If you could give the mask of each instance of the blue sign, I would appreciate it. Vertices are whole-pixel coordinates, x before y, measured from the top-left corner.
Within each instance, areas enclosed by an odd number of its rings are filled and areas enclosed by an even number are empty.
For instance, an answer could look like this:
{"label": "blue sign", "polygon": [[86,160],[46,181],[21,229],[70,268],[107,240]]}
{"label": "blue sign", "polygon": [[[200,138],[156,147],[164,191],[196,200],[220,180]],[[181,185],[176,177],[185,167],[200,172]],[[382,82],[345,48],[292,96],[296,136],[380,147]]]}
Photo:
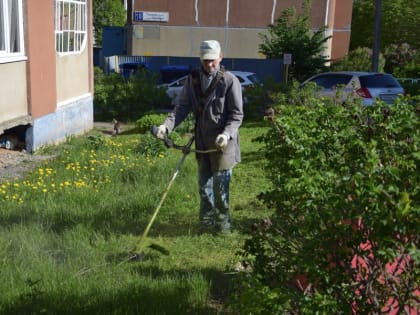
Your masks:
{"label": "blue sign", "polygon": [[169,20],[169,13],[167,12],[159,12],[139,11],[135,11],[134,14],[134,21],[149,21],[168,22]]}
{"label": "blue sign", "polygon": [[143,12],[141,11],[135,11],[134,14],[134,20],[137,21],[143,21]]}

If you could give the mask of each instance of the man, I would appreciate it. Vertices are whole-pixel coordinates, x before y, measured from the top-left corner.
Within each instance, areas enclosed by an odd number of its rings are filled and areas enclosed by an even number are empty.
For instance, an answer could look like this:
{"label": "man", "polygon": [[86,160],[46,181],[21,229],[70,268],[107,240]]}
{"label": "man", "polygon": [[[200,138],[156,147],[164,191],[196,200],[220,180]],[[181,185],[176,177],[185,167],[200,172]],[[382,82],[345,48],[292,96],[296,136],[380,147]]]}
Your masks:
{"label": "man", "polygon": [[220,64],[223,58],[219,42],[215,40],[206,40],[200,44],[200,56],[201,68],[193,72],[186,81],[179,98],[179,103],[158,128],[157,137],[162,139],[183,121],[191,111],[194,113],[196,150],[205,150],[218,149],[214,152],[205,154],[201,153],[196,154],[198,165],[198,180],[200,199],[200,205],[199,220],[201,229],[205,231],[214,231],[225,233],[231,233],[231,219],[229,211],[229,186],[233,168],[240,160],[240,148],[238,131],[243,119],[242,89],[239,81],[233,74],[223,69]]}

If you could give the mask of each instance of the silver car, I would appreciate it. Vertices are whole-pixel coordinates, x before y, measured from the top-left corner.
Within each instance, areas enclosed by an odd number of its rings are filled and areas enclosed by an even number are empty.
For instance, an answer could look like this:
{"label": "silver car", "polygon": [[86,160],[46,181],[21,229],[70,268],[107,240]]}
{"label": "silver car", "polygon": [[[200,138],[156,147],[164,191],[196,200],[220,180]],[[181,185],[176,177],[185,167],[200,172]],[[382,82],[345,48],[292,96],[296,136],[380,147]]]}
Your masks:
{"label": "silver car", "polygon": [[336,98],[338,94],[342,102],[350,98],[361,98],[364,105],[369,106],[374,104],[375,100],[380,100],[389,104],[393,104],[396,98],[405,94],[404,90],[397,80],[390,74],[386,73],[366,72],[358,72],[343,71],[339,72],[328,72],[315,75],[311,77],[302,83],[301,86],[305,86],[308,82],[313,82],[320,87],[320,95],[328,97]]}

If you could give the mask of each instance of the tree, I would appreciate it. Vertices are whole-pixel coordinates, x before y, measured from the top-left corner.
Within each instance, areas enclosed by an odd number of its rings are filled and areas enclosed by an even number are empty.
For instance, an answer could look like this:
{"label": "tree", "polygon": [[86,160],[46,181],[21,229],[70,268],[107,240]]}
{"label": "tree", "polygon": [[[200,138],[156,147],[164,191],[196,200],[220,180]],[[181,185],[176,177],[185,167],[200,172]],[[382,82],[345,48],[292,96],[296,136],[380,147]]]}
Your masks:
{"label": "tree", "polygon": [[104,26],[124,26],[126,22],[126,12],[122,0],[93,0],[93,24],[95,31],[95,37],[96,45],[101,46],[102,44],[102,35]]}
{"label": "tree", "polygon": [[[372,49],[365,47],[360,47],[351,51],[344,57],[331,65],[331,70],[336,71],[371,71],[372,67]],[[385,64],[385,58],[381,53],[379,56],[379,60],[378,71],[383,72]]]}
{"label": "tree", "polygon": [[327,56],[323,56],[324,47],[329,38],[324,36],[324,28],[313,32],[310,29],[308,12],[301,16],[297,16],[295,8],[289,8],[284,10],[274,25],[270,24],[268,27],[268,34],[259,34],[262,41],[260,45],[260,52],[269,58],[282,58],[284,53],[292,53],[292,64],[290,70],[290,74],[292,78],[300,81],[311,75],[322,71],[326,68],[325,64],[328,60]]}
{"label": "tree", "polygon": [[[407,43],[414,48],[419,48],[420,29],[418,27],[420,24],[420,8],[418,0],[396,0],[392,1],[382,1],[381,33],[380,36],[381,49],[385,48],[392,44],[399,45],[403,43]],[[374,29],[375,1],[369,0],[355,0],[353,4],[352,25],[350,50],[360,47],[367,47],[372,48],[373,43]]]}

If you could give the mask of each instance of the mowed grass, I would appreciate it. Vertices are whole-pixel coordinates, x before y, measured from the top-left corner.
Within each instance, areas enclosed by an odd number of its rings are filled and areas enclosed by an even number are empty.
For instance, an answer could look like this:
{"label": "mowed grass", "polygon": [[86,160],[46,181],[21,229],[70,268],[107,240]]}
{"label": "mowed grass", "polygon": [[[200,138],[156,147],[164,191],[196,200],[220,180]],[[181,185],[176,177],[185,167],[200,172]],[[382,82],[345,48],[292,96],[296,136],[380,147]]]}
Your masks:
{"label": "mowed grass", "polygon": [[[227,314],[224,303],[229,294],[229,286],[235,265],[239,260],[236,254],[240,248],[252,223],[271,214],[255,197],[270,186],[264,174],[264,158],[260,150],[261,144],[253,140],[267,130],[260,125],[245,123],[241,129],[241,137],[243,162],[234,168],[231,186],[231,205],[235,231],[231,237],[198,233],[198,204],[196,162],[193,154],[188,155],[177,176],[143,245],[139,248],[140,239],[166,188],[183,153],[172,148],[154,156],[145,156],[139,153],[139,146],[147,136],[129,130],[117,137],[111,137],[96,129],[87,135],[70,138],[65,144],[45,149],[50,154],[55,154],[56,158],[39,165],[23,179],[0,182],[0,314]],[[139,259],[127,260],[135,253]]]}

